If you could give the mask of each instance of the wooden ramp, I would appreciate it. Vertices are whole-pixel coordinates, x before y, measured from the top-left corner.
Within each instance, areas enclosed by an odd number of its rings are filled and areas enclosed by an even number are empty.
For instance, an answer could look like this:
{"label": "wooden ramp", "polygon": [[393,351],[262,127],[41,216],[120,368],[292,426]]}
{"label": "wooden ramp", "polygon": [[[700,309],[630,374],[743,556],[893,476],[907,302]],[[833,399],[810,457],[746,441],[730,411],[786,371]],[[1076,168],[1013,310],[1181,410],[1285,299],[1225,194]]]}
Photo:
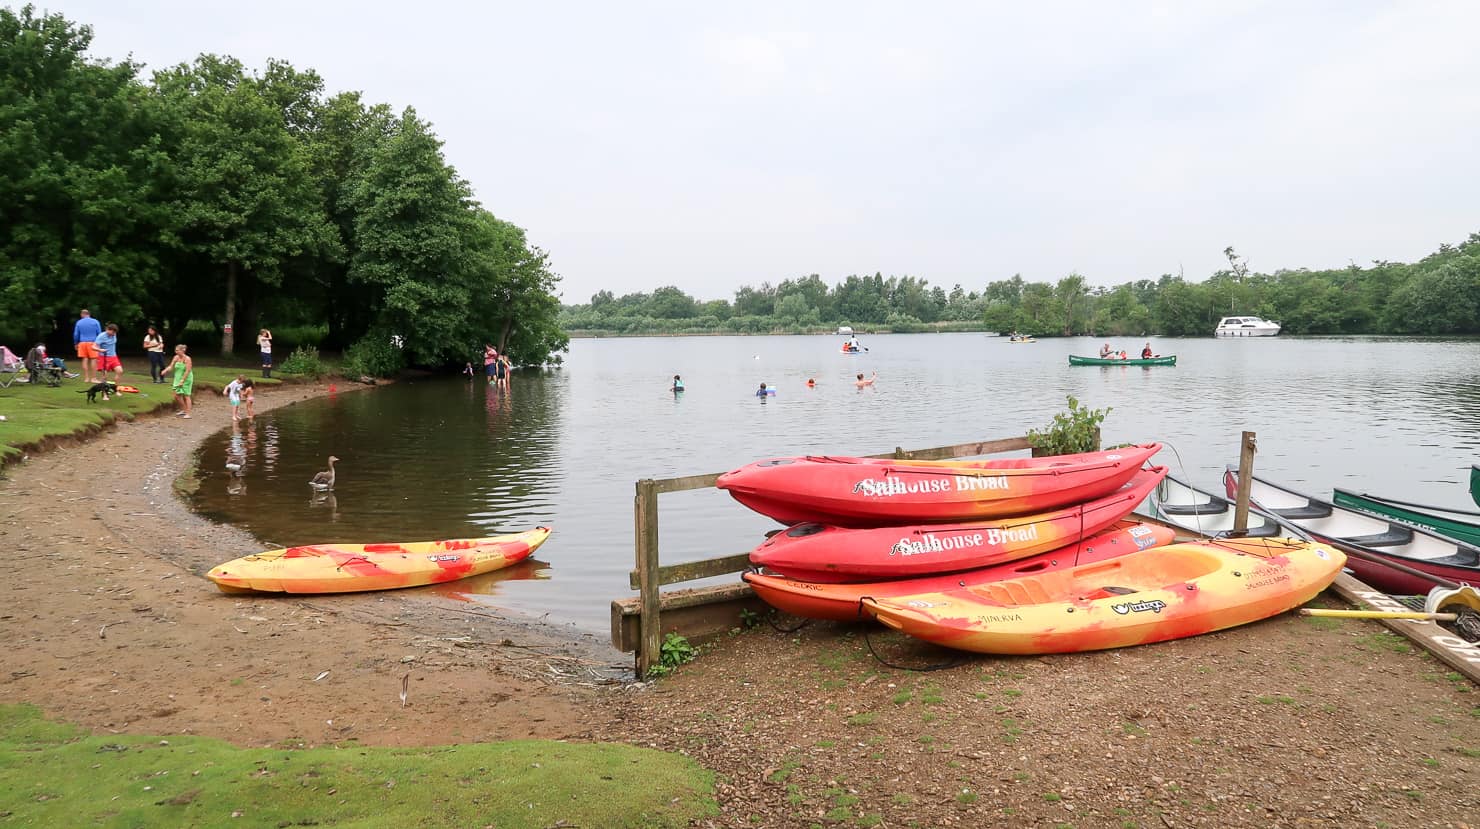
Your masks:
{"label": "wooden ramp", "polygon": [[[1411,640],[1443,662],[1480,686],[1480,643],[1469,642],[1430,620],[1379,619],[1382,624],[1397,633]],[[1359,606],[1376,610],[1397,611],[1413,610],[1390,596],[1369,586],[1347,573],[1341,573],[1331,587],[1344,598]]]}

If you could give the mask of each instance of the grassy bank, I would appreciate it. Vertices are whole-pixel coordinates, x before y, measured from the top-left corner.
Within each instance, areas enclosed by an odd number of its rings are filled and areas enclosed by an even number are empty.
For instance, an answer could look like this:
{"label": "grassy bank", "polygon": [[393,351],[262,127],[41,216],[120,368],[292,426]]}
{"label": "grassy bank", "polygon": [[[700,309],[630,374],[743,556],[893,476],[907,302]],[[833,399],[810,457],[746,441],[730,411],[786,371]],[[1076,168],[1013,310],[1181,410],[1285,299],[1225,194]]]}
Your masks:
{"label": "grassy bank", "polygon": [[216,739],[186,736],[91,736],[72,726],[45,720],[33,706],[0,706],[0,813],[9,826],[290,826],[331,825],[339,827],[494,826],[501,827],[678,827],[715,812],[712,775],[685,757],[621,744],[576,744],[548,741],[524,741],[411,749],[371,748],[351,744],[317,749],[240,749]]}
{"label": "grassy bank", "polygon": [[[138,388],[140,392],[119,394],[106,401],[100,396],[90,404],[85,393],[88,386],[80,378],[63,380],[60,387],[26,383],[24,377],[0,391],[0,437],[0,465],[18,460],[28,448],[38,447],[55,440],[83,437],[119,419],[132,419],[139,415],[174,406],[169,384],[151,384],[146,365],[143,372],[125,371],[121,384]],[[217,393],[240,373],[249,376],[260,387],[269,387],[285,382],[279,378],[260,378],[257,365],[194,362],[195,394]]]}

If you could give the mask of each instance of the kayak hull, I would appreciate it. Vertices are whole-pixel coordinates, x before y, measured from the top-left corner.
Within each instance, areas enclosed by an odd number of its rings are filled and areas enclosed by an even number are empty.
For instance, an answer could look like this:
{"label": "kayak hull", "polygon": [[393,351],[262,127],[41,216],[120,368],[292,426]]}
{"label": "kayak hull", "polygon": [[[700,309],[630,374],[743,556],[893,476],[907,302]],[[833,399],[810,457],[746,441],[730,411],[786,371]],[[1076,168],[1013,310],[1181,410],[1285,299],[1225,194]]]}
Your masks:
{"label": "kayak hull", "polygon": [[1070,355],[1068,359],[1071,366],[1174,366],[1177,359],[1175,355],[1161,356],[1150,358],[1130,358],[1124,359],[1089,357]]}
{"label": "kayak hull", "polygon": [[715,484],[747,507],[787,525],[811,521],[846,527],[878,527],[908,524],[971,521],[1041,512],[1107,495],[1124,485],[1162,445],[1155,443],[1082,454],[1045,457],[936,462],[825,456],[767,459],[721,475]]}
{"label": "kayak hull", "polygon": [[968,523],[934,524],[858,529],[803,522],[770,536],[749,554],[752,564],[794,579],[824,583],[872,581],[907,578],[981,568],[1064,547],[1099,532],[1125,517],[1147,498],[1167,473],[1165,466],[1140,471],[1117,491],[1087,502],[1049,512]]}
{"label": "kayak hull", "polygon": [[272,550],[232,560],[213,568],[206,576],[224,592],[275,592],[305,594],[385,590],[447,582],[501,569],[528,558],[548,537],[550,529],[543,527],[520,533],[486,538],[360,545],[352,544],[320,544]]}
{"label": "kayak hull", "polygon": [[987,582],[1043,573],[1109,559],[1141,550],[1173,543],[1175,532],[1169,528],[1125,520],[1117,523],[1115,528],[1051,551],[996,565],[959,573],[877,582],[838,584],[824,584],[757,572],[747,572],[742,577],[763,601],[781,611],[798,617],[849,622],[862,618],[859,601],[865,597],[885,598],[971,586]]}
{"label": "kayak hull", "polygon": [[1187,637],[1250,623],[1300,606],[1324,590],[1340,572],[1346,556],[1327,546],[1284,539],[1223,539],[1170,545],[1043,575],[1035,575],[941,592],[860,600],[865,612],[914,637],[956,649],[993,654],[1038,654],[1110,649]]}

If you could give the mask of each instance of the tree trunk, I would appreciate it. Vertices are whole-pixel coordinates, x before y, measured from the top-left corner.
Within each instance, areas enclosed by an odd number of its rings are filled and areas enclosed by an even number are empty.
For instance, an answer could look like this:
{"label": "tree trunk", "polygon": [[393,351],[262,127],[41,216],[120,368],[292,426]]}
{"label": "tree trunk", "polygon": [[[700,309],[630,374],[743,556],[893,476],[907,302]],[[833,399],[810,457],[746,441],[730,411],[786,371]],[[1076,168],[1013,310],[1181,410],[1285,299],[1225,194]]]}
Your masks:
{"label": "tree trunk", "polygon": [[237,268],[235,262],[228,262],[227,267],[227,280],[221,353],[223,357],[230,357],[234,350],[234,321],[238,286],[237,281]]}

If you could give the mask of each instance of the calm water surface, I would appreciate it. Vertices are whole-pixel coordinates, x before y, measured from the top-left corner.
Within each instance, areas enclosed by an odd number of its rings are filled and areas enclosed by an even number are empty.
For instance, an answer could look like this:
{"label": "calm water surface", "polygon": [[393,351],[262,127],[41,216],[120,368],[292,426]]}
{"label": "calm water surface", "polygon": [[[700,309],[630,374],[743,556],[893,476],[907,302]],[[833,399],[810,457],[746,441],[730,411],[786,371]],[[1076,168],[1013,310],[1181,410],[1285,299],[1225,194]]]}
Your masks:
{"label": "calm water surface", "polygon": [[[550,524],[555,530],[533,564],[438,591],[531,614],[582,632],[605,633],[611,599],[631,594],[633,481],[721,471],[767,456],[808,453],[865,454],[1013,436],[1046,424],[1070,393],[1094,408],[1113,407],[1102,429],[1106,443],[1160,441],[1170,446],[1156,460],[1213,489],[1225,464],[1237,461],[1240,430],[1258,432],[1257,470],[1277,480],[1327,496],[1334,485],[1458,508],[1471,507],[1465,487],[1469,465],[1480,461],[1480,342],[1368,339],[1152,340],[1156,352],[1178,354],[1177,367],[1068,367],[1067,354],[1096,354],[1101,341],[1079,338],[1020,345],[977,334],[864,336],[868,354],[842,355],[837,337],[712,337],[576,340],[563,369],[517,374],[510,394],[498,394],[480,381],[435,379],[313,400],[266,414],[206,441],[199,466],[206,476],[193,505],[208,517],[242,526],[270,545],[426,539],[486,535]],[[711,490],[661,496],[661,546],[665,563],[749,550],[773,524]],[[315,499],[306,484],[331,453],[341,458],[335,494]],[[246,457],[244,475],[231,476],[223,469],[228,453]],[[762,380],[780,391],[762,404],[752,394]],[[880,378],[872,388],[855,389],[852,377],[860,371]],[[688,390],[676,397],[666,390],[673,374],[682,374]],[[1144,340],[1113,343],[1136,353]]]}

